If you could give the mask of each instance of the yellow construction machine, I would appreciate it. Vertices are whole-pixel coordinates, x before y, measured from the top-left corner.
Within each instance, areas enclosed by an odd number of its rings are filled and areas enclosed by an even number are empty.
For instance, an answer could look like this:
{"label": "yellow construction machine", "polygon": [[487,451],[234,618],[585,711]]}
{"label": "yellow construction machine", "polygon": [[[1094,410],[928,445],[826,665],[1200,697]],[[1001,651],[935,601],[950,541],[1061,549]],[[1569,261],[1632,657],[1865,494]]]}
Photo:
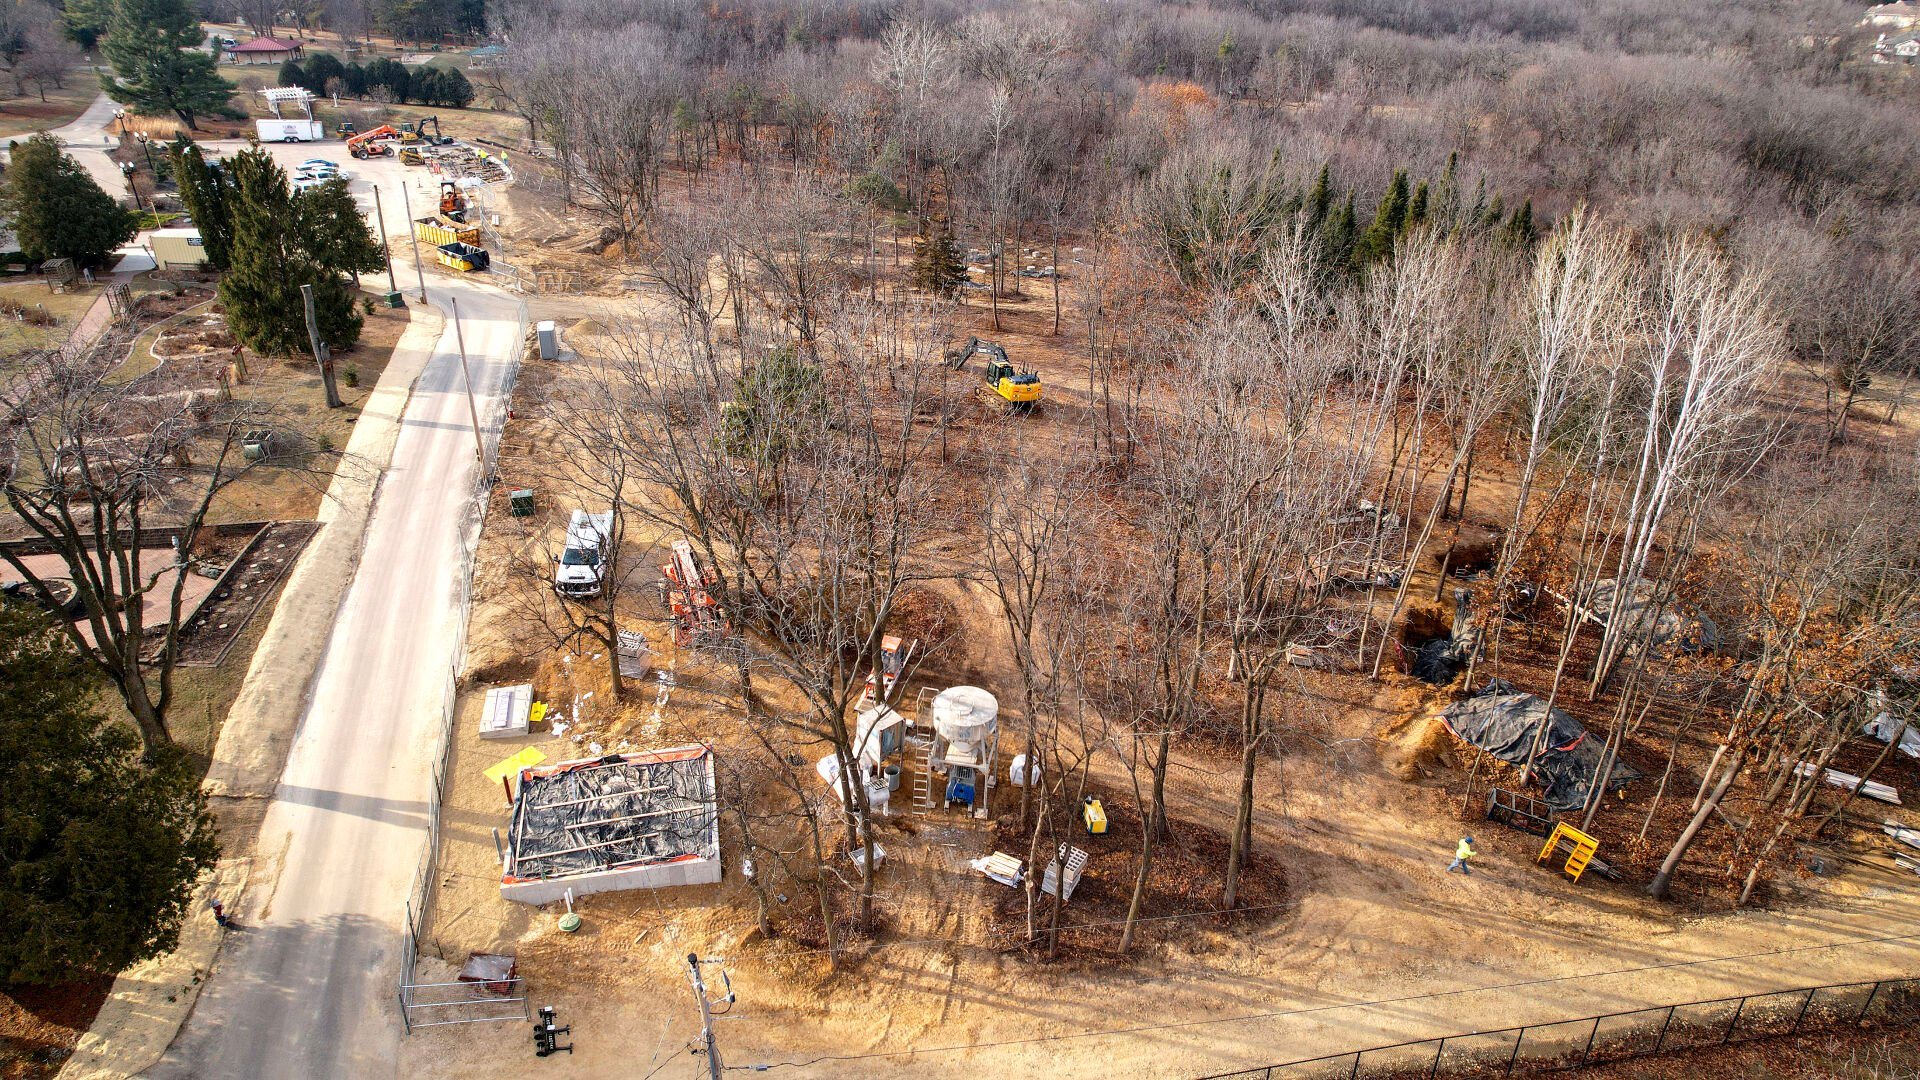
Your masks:
{"label": "yellow construction machine", "polygon": [[1001,400],[1010,411],[1027,412],[1038,406],[1044,390],[1039,376],[1031,370],[1022,371],[1015,369],[1004,347],[973,336],[957,349],[947,352],[947,365],[955,370],[964,370],[974,357],[980,357],[982,364],[981,372],[986,391]]}

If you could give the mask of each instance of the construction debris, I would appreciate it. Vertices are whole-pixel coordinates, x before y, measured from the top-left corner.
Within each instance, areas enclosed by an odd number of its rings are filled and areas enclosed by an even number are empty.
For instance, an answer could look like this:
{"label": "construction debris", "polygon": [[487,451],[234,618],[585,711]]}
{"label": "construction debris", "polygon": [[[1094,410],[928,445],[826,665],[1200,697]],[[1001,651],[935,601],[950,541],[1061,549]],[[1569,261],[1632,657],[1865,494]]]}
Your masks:
{"label": "construction debris", "polygon": [[968,866],[993,880],[1012,888],[1021,888],[1025,879],[1024,863],[1014,856],[996,851],[985,857],[969,861]]}
{"label": "construction debris", "polygon": [[1920,728],[1909,723],[1902,731],[1900,722],[1895,719],[1890,712],[1882,711],[1862,725],[1862,733],[1883,743],[1888,743],[1893,739],[1896,729],[1900,731],[1898,750],[1908,757],[1920,759]]}
{"label": "construction debris", "polygon": [[707,746],[686,747],[573,761],[545,768],[523,768],[513,811],[501,891],[503,898],[536,905],[593,892],[717,883],[720,879],[719,825],[712,756]]}
{"label": "construction debris", "polygon": [[[1860,795],[1896,805],[1903,805],[1896,790],[1891,786],[1867,780],[1862,787],[1862,777],[1826,767],[1822,780],[1830,785],[1851,790],[1858,786]],[[1796,776],[1803,777],[1811,775],[1817,766],[1804,760],[1796,765],[1794,771]]]}
{"label": "construction debris", "polygon": [[1641,578],[1633,579],[1622,596],[1618,581],[1610,578],[1596,582],[1576,608],[1580,616],[1604,628],[1614,615],[1616,602],[1629,637],[1656,647],[1673,643],[1686,652],[1714,651],[1722,644],[1718,626],[1702,614],[1686,609],[1657,583]]}

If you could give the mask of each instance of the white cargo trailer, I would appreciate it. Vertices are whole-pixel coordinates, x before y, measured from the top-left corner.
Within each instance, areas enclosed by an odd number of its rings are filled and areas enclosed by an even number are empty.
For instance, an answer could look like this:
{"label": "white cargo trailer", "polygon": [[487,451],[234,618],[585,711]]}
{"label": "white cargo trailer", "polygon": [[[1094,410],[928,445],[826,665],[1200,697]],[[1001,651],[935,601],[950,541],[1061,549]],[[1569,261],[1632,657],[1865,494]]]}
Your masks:
{"label": "white cargo trailer", "polygon": [[258,137],[263,142],[300,142],[321,140],[325,137],[323,124],[319,121],[304,118],[288,119],[273,118],[256,120]]}

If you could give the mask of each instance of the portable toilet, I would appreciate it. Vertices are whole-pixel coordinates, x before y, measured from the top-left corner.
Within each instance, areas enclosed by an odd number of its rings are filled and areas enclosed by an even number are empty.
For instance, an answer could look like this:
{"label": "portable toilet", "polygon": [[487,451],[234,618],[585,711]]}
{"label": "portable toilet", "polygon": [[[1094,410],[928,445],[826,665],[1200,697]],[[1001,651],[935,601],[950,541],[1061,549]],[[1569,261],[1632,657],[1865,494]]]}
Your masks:
{"label": "portable toilet", "polygon": [[538,353],[541,360],[552,361],[558,359],[558,339],[557,324],[551,320],[537,322],[536,327]]}
{"label": "portable toilet", "polygon": [[905,718],[890,707],[882,705],[864,711],[856,717],[855,755],[864,761],[876,766],[900,750],[906,729]]}

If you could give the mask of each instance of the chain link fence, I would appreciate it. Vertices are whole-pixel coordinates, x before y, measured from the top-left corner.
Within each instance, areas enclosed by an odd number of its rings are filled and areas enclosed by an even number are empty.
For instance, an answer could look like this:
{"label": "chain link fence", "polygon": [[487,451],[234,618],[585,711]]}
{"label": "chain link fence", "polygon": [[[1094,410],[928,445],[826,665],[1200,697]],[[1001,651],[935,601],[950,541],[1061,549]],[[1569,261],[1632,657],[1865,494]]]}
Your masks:
{"label": "chain link fence", "polygon": [[[417,1027],[446,1023],[530,1019],[523,980],[513,979],[507,992],[486,989],[474,983],[418,983],[416,964],[424,945],[436,882],[443,797],[452,750],[459,678],[467,636],[475,558],[507,412],[527,343],[529,312],[523,301],[516,306],[516,324],[510,347],[513,351],[496,399],[491,403],[482,425],[483,457],[458,530],[460,552],[455,569],[457,619],[453,653],[444,678],[438,739],[427,809],[427,837],[405,906],[404,939],[397,993],[402,1019],[409,1033]],[[418,1013],[445,1009],[423,1020]]]}
{"label": "chain link fence", "polygon": [[1540,1070],[1572,1069],[1709,1046],[1784,1036],[1872,1020],[1887,1023],[1909,1023],[1920,1019],[1920,978],[1817,986],[1644,1008],[1575,1019],[1399,1043],[1209,1076],[1203,1080],[1279,1080],[1445,1078],[1485,1078],[1523,1075]]}

